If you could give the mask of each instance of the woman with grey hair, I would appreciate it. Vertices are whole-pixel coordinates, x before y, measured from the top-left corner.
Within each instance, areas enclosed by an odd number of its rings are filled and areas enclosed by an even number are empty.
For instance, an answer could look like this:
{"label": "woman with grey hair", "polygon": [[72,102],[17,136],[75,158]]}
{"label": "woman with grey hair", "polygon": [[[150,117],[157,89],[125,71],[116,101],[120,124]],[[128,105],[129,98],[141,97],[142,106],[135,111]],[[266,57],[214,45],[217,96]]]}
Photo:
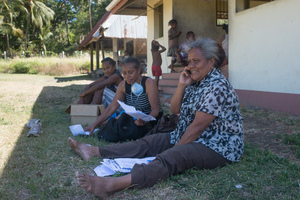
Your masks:
{"label": "woman with grey hair", "polygon": [[84,159],[87,160],[94,156],[114,158],[123,157],[139,157],[156,156],[156,158],[148,164],[136,164],[133,168],[130,174],[120,177],[103,177],[91,176],[84,174],[76,173],[77,180],[82,188],[90,193],[103,197],[129,187],[136,187],[140,188],[153,186],[157,182],[168,178],[172,176],[194,167],[201,169],[212,169],[218,167],[222,167],[233,162],[238,162],[242,156],[244,148],[243,135],[242,118],[239,109],[239,100],[237,95],[231,85],[218,69],[225,57],[224,52],[217,42],[211,39],[203,38],[195,41],[188,46],[188,58],[189,64],[181,74],[179,80],[177,89],[171,100],[171,111],[174,113],[180,113],[179,121],[175,130],[170,133],[157,134],[145,137],[136,141],[112,146],[102,147],[92,147],[78,142],[70,138],[68,139],[70,147]]}

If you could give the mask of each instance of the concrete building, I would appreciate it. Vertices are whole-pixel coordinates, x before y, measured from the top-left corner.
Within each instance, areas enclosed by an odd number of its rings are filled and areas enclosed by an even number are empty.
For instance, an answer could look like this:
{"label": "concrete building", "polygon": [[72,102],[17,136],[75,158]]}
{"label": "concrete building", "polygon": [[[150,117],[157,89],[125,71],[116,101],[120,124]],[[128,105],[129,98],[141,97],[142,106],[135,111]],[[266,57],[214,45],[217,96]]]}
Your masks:
{"label": "concrete building", "polygon": [[[115,13],[120,14],[129,14],[134,12],[137,16],[147,13],[148,28],[147,41],[147,54],[150,55],[151,41],[154,39],[160,42],[164,46],[168,47],[168,21],[174,18],[178,23],[178,30],[182,31],[180,38],[180,42],[184,41],[185,32],[192,30],[197,36],[210,37],[218,41],[224,32],[220,26],[218,26],[219,21],[228,19],[229,27],[229,80],[237,92],[240,98],[241,104],[250,105],[268,109],[277,110],[299,115],[300,113],[300,61],[297,60],[300,55],[300,46],[297,41],[300,30],[300,0],[184,0],[115,0],[109,5],[116,9]],[[170,63],[170,59],[164,52],[162,69],[164,74],[170,72],[167,67]],[[151,66],[152,59],[148,59],[148,66]]]}

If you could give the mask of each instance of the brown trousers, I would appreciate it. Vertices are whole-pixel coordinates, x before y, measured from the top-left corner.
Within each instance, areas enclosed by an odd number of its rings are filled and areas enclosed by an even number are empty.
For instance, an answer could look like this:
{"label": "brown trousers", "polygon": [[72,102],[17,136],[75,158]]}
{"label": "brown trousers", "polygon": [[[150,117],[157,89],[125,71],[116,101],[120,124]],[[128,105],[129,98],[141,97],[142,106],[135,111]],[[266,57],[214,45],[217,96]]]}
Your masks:
{"label": "brown trousers", "polygon": [[199,169],[212,169],[218,167],[222,167],[231,162],[223,157],[219,154],[202,144],[193,142],[188,144],[175,146],[170,143],[170,133],[160,133],[158,134],[150,135],[135,141],[103,147],[99,147],[100,154],[106,158],[140,158],[152,156],[156,156],[156,158],[148,164],[135,164],[131,172],[132,180],[132,186],[141,188],[153,186],[157,182],[160,180],[164,180],[174,175],[179,174],[191,168],[195,167]]}

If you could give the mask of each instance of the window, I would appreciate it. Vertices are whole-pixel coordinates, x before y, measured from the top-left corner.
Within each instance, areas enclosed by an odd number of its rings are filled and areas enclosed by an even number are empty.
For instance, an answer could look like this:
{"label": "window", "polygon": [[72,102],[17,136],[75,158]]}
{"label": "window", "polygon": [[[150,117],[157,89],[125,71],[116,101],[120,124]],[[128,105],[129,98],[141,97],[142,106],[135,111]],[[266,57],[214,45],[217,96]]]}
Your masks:
{"label": "window", "polygon": [[217,21],[216,22],[217,26],[220,26],[224,24],[228,24],[228,0],[216,0],[216,17]]}
{"label": "window", "polygon": [[264,4],[275,0],[236,0],[236,12],[238,12],[251,8]]}
{"label": "window", "polygon": [[161,4],[157,6],[154,9],[154,36],[155,40],[157,38],[163,37],[163,4]]}

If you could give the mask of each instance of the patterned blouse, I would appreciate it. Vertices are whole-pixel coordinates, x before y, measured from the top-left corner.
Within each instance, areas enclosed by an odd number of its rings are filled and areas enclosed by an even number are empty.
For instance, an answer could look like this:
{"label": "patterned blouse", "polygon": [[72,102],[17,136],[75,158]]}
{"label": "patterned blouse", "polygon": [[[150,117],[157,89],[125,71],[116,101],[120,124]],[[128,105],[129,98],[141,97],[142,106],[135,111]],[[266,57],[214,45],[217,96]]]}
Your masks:
{"label": "patterned blouse", "polygon": [[216,117],[203,133],[194,142],[201,143],[210,148],[232,162],[238,162],[243,153],[244,147],[243,136],[244,136],[242,123],[243,119],[239,110],[239,100],[237,95],[233,88],[226,78],[221,74],[220,70],[214,68],[208,74],[200,83],[195,81],[186,88],[181,107],[179,120],[176,129],[171,133],[171,143],[176,144],[183,135],[188,127],[193,121],[197,111],[204,112],[216,116]]}

